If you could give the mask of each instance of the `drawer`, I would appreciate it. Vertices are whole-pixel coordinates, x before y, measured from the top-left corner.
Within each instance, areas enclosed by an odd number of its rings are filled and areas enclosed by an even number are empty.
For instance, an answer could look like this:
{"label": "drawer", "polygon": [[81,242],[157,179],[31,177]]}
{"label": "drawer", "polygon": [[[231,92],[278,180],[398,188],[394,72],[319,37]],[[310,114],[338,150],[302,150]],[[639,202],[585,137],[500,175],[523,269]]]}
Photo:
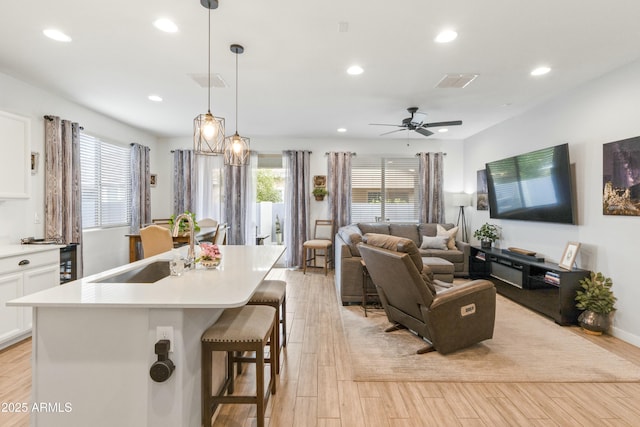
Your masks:
{"label": "drawer", "polygon": [[[50,250],[25,254],[6,257],[0,259],[0,274],[24,270],[32,268],[55,264],[59,264],[59,249]],[[19,265],[22,261],[25,265]]]}

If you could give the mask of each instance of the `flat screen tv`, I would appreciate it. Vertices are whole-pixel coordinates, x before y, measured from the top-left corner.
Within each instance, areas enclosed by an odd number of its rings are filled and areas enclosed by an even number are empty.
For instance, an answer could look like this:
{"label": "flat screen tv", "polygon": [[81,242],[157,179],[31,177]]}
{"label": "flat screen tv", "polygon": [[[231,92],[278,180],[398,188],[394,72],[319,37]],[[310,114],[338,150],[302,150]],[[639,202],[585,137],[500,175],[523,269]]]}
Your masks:
{"label": "flat screen tv", "polygon": [[568,144],[563,144],[492,162],[486,164],[490,218],[536,221],[575,224],[575,219],[573,203],[571,171],[569,157]]}

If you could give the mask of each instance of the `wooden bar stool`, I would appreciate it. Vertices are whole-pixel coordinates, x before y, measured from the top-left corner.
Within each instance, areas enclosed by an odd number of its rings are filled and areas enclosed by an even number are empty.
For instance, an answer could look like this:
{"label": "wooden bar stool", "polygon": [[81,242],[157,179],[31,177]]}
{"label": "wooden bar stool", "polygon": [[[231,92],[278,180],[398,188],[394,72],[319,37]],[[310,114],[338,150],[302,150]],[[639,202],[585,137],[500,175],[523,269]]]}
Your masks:
{"label": "wooden bar stool", "polygon": [[[247,305],[265,305],[270,306],[276,309],[276,322],[280,324],[282,337],[280,335],[280,331],[276,332],[276,341],[275,346],[276,352],[269,356],[274,358],[273,362],[277,375],[280,371],[280,349],[286,346],[286,282],[279,280],[263,280],[256,290]],[[267,361],[271,362],[270,357]]]}
{"label": "wooden bar stool", "polygon": [[[272,307],[264,305],[248,305],[238,308],[226,309],[216,322],[204,332],[201,339],[202,343],[202,422],[204,426],[210,426],[212,416],[219,404],[257,404],[257,427],[264,427],[264,415],[270,394],[276,394],[276,373],[274,367],[270,365],[270,379],[265,391],[264,369],[265,365],[264,348],[269,343],[269,350],[271,354],[278,350],[275,346],[278,328],[275,322],[276,310]],[[251,396],[245,395],[232,396],[234,389],[234,365],[238,362],[256,362],[256,394]],[[224,384],[216,395],[212,395],[212,351],[223,351],[227,352],[226,376]],[[255,352],[255,358],[248,358],[236,355],[246,351]]]}

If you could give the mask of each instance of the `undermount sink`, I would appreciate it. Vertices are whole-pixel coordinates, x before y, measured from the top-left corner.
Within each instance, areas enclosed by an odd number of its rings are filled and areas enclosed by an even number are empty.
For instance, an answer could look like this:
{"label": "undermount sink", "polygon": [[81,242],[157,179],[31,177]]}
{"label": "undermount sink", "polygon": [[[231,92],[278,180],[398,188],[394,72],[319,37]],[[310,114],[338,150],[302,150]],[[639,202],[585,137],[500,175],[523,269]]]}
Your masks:
{"label": "undermount sink", "polygon": [[95,281],[95,283],[152,283],[170,275],[169,261],[157,261],[120,273],[119,274]]}

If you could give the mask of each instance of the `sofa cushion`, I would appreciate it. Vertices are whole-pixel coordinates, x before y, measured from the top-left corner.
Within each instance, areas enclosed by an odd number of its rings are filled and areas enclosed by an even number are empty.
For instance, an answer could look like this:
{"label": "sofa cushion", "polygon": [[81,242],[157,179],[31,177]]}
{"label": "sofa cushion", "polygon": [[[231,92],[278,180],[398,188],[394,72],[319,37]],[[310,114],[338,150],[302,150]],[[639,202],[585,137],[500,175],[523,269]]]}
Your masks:
{"label": "sofa cushion", "polygon": [[433,223],[419,223],[418,228],[419,236],[427,236],[432,237],[437,235],[437,224]]}
{"label": "sofa cushion", "polygon": [[448,250],[448,246],[449,236],[447,235],[439,235],[434,237],[426,236],[422,236],[422,244],[420,245],[420,249],[433,249]]}
{"label": "sofa cushion", "polygon": [[418,231],[418,225],[415,223],[389,223],[390,234],[396,236],[411,239],[418,247],[421,243]]}
{"label": "sofa cushion", "polygon": [[389,228],[389,223],[358,223],[358,226],[361,231],[362,235],[369,233],[381,234],[390,235]]}
{"label": "sofa cushion", "polygon": [[352,256],[361,256],[357,245],[362,241],[362,234],[358,226],[354,225],[348,225],[342,227],[338,229],[338,234],[347,245],[349,246]]}
{"label": "sofa cushion", "polygon": [[456,249],[456,245],[455,241],[457,233],[459,229],[457,226],[447,230],[442,225],[438,224],[437,225],[437,235],[441,235],[449,237],[447,243],[448,249],[452,249],[450,250]]}
{"label": "sofa cushion", "polygon": [[424,257],[438,257],[446,260],[452,263],[456,264],[460,263],[464,263],[464,252],[457,250],[424,249],[419,249],[420,254]]}

